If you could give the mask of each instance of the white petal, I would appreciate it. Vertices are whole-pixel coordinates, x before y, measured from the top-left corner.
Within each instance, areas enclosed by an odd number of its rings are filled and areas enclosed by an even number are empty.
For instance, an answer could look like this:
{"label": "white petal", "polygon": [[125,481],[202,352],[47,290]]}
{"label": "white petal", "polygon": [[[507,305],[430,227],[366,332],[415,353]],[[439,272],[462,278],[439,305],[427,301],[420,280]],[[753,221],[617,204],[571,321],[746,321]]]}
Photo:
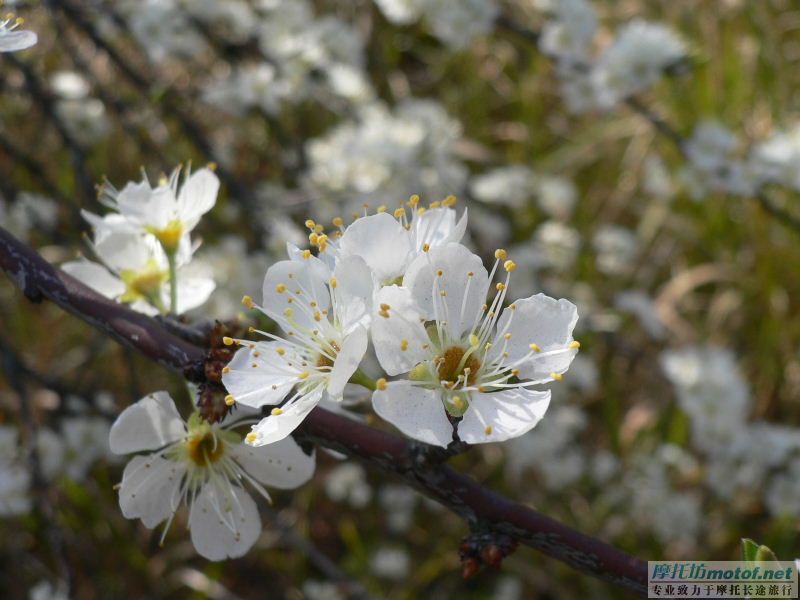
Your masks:
{"label": "white petal", "polygon": [[[288,332],[294,328],[285,315],[285,309],[291,309],[294,321],[309,329],[319,327],[313,316],[316,311],[322,312],[330,307],[330,294],[327,286],[328,282],[322,275],[322,271],[309,259],[299,261],[287,260],[273,264],[266,273],[263,286],[263,309],[265,314],[280,324],[282,328]],[[309,306],[312,302],[317,304],[313,307]]]}
{"label": "white petal", "polygon": [[446,321],[446,332],[455,340],[459,340],[463,334],[472,328],[485,302],[489,285],[488,274],[479,257],[471,252],[463,245],[452,243],[441,247],[431,248],[429,252],[420,254],[410,265],[404,278],[403,285],[409,289],[427,320],[435,319],[441,322]]}
{"label": "white petal", "polygon": [[380,213],[370,216],[359,218],[346,229],[339,242],[339,247],[342,254],[360,256],[374,272],[378,280],[382,283],[389,283],[403,274],[411,248],[408,232],[394,217],[387,213]]}
{"label": "white petal", "polygon": [[151,529],[167,518],[177,510],[179,498],[177,494],[182,478],[185,473],[185,465],[155,455],[148,456],[136,456],[126,465],[119,491],[120,507],[124,516],[129,519],[140,518],[145,526]]}
{"label": "white petal", "polygon": [[123,231],[115,229],[109,229],[104,232],[102,236],[97,236],[94,245],[94,250],[103,262],[117,272],[124,270],[144,270],[147,266],[148,261],[156,255],[158,246],[150,236],[145,236],[139,232]]}
{"label": "white petal", "polygon": [[465,232],[467,224],[467,213],[466,209],[456,225],[456,214],[453,209],[445,207],[426,210],[422,215],[415,216],[411,224],[411,232],[414,243],[412,250],[416,253],[420,252],[423,244],[427,244],[431,247],[441,246],[453,242],[460,242]]}
{"label": "white petal", "polygon": [[[230,370],[222,375],[222,383],[238,403],[256,408],[266,405],[275,405],[281,402],[298,380],[298,368],[289,364],[297,365],[299,360],[288,345],[276,341],[255,343],[252,348],[248,345],[241,347],[227,366]],[[277,350],[283,350],[283,355]]]}
{"label": "white petal", "polygon": [[145,397],[125,409],[119,416],[111,427],[109,442],[111,451],[117,454],[126,454],[140,451],[157,449],[183,438],[185,434],[184,424],[168,392],[160,391]]}
{"label": "white petal", "polygon": [[189,525],[193,544],[198,553],[209,560],[216,561],[243,556],[253,545],[261,533],[261,522],[257,507],[250,495],[241,488],[234,485],[227,486],[206,484],[192,504],[189,519]]}
{"label": "white petal", "polygon": [[339,400],[348,381],[358,368],[367,349],[368,343],[368,335],[366,330],[359,326],[349,335],[343,339],[342,346],[335,359],[327,387],[328,394],[335,400]]}
{"label": "white petal", "polygon": [[220,185],[218,177],[207,167],[194,172],[183,185],[178,195],[178,204],[179,218],[190,231],[197,223],[202,215],[208,212],[215,205]]}
{"label": "white petal", "polygon": [[370,269],[362,258],[357,256],[346,256],[338,261],[334,273],[338,285],[333,292],[336,315],[341,328],[346,333],[358,325],[368,327],[373,298],[376,290],[376,284]]}
{"label": "white petal", "polygon": [[415,386],[406,381],[390,382],[384,391],[375,391],[372,398],[374,411],[385,420],[391,423],[409,437],[434,445],[445,447],[453,440],[453,427],[448,419],[438,392]]}
{"label": "white petal", "polygon": [[115,299],[122,295],[125,291],[125,284],[106,269],[100,265],[84,259],[64,263],[60,268],[100,294],[108,298]]}
{"label": "white petal", "polygon": [[7,52],[23,50],[36,44],[38,40],[38,36],[35,32],[23,30],[24,31],[11,31],[0,36],[0,52]]}
{"label": "white petal", "polygon": [[130,182],[120,191],[117,197],[117,207],[120,213],[130,221],[143,227],[150,226],[160,229],[166,227],[172,219],[176,218],[176,201],[172,189],[168,186],[160,186],[153,190],[147,182],[134,183]]}
{"label": "white petal", "polygon": [[315,456],[306,454],[292,438],[285,438],[272,444],[256,447],[241,444],[231,446],[234,457],[247,473],[260,482],[268,486],[280,489],[295,489],[310,480],[315,470]]}
{"label": "white petal", "polygon": [[459,438],[466,443],[473,444],[504,441],[522,435],[534,427],[544,415],[550,403],[550,390],[538,391],[519,388],[490,393],[470,393],[470,405],[458,426]]}
{"label": "white petal", "polygon": [[[177,304],[176,314],[182,314],[205,303],[215,288],[215,283],[212,278],[200,277],[187,277],[182,275],[179,270],[178,277]],[[164,302],[167,307],[169,304],[170,285],[168,284],[164,286]]]}
{"label": "white petal", "polygon": [[[378,360],[386,373],[392,376],[408,372],[417,364],[430,357],[430,350],[423,347],[431,344],[421,319],[421,314],[407,287],[386,286],[377,294],[371,329],[372,340]],[[389,310],[382,314],[380,305],[389,305]],[[401,350],[402,339],[408,343],[406,351]]]}
{"label": "white petal", "polygon": [[256,439],[250,444],[257,447],[276,442],[285,438],[293,432],[302,422],[311,410],[316,407],[320,400],[323,392],[320,385],[311,392],[311,393],[283,406],[281,414],[267,416],[252,428],[252,433],[256,434]]}
{"label": "white petal", "polygon": [[[535,343],[541,348],[541,352],[532,355],[530,359],[518,366],[521,378],[538,380],[550,378],[550,373],[563,373],[569,366],[577,351],[568,347],[573,340],[572,333],[578,319],[577,309],[574,304],[564,299],[556,300],[541,293],[515,302],[516,310],[505,309],[497,325],[497,337],[495,341],[491,358],[496,359],[504,346],[508,354],[506,364],[520,359],[530,353],[530,344]],[[511,338],[507,342],[501,338],[504,332],[511,332]]]}

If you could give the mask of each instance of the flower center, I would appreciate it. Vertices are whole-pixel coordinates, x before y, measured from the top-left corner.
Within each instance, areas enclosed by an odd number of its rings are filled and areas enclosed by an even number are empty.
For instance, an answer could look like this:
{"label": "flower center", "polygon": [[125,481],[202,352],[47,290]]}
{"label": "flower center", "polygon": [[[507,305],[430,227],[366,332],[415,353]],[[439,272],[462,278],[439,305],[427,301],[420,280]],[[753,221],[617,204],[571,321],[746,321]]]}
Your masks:
{"label": "flower center", "polygon": [[219,460],[224,452],[224,443],[211,432],[204,433],[206,434],[189,437],[186,442],[186,449],[189,457],[197,466],[205,466],[208,464],[212,464]]}
{"label": "flower center", "polygon": [[437,372],[440,380],[448,381],[454,384],[460,379],[468,385],[474,385],[477,378],[477,373],[481,366],[480,360],[473,353],[466,357],[467,351],[459,346],[453,346],[444,350],[444,352],[436,358]]}
{"label": "flower center", "polygon": [[171,221],[163,229],[149,228],[150,232],[158,239],[167,254],[175,253],[178,249],[179,243],[183,233],[183,224],[176,219]]}
{"label": "flower center", "polygon": [[340,350],[340,346],[334,341],[330,341],[332,342],[328,342],[326,350],[328,354],[319,354],[316,364],[317,368],[326,367],[333,367],[334,361],[331,355],[334,357],[337,355]]}

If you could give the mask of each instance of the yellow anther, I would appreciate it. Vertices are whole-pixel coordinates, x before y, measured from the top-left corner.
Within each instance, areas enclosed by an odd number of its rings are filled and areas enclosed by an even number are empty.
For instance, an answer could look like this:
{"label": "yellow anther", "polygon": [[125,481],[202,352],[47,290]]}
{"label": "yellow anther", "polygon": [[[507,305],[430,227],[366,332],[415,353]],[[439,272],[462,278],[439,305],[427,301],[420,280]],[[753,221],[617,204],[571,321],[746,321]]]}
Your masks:
{"label": "yellow anther", "polygon": [[507,254],[506,250],[502,249],[497,249],[494,254],[495,258],[499,260],[506,260],[508,255]]}
{"label": "yellow anther", "polygon": [[235,343],[233,339],[227,336],[223,337],[223,344],[227,346],[233,345]]}
{"label": "yellow anther", "polygon": [[241,302],[245,306],[249,309],[251,309],[254,307],[254,303],[252,297],[248,295],[244,295]]}
{"label": "yellow anther", "polygon": [[302,251],[302,257],[305,259],[309,259],[311,256],[311,254],[310,250],[306,249]]}
{"label": "yellow anther", "polygon": [[453,195],[449,195],[442,201],[442,205],[446,207],[448,207],[452,206],[457,203],[457,198]]}
{"label": "yellow anther", "polygon": [[511,373],[514,377],[518,377],[520,373],[519,369],[515,369],[517,368],[511,370]]}
{"label": "yellow anther", "polygon": [[280,408],[276,407],[271,410],[271,415],[274,416],[278,416],[282,414],[283,414],[284,411]]}
{"label": "yellow anther", "polygon": [[213,172],[217,170],[218,166],[216,162],[210,162],[208,163],[207,163],[206,167]]}
{"label": "yellow anther", "polygon": [[506,340],[510,340],[512,336],[513,335],[509,332],[504,334],[504,339]]}
{"label": "yellow anther", "polygon": [[416,207],[419,203],[420,199],[419,195],[413,194],[409,199],[408,204],[412,207]]}
{"label": "yellow anther", "polygon": [[386,212],[387,208],[385,205],[380,205],[376,210],[377,213],[381,213]]}
{"label": "yellow anther", "polygon": [[314,320],[318,322],[321,320],[321,314],[319,311],[315,311],[313,315]]}
{"label": "yellow anther", "polygon": [[573,340],[575,341],[570,342],[568,346],[571,349],[576,349],[580,348],[581,344],[577,340]]}
{"label": "yellow anther", "polygon": [[380,378],[376,380],[376,389],[380,391],[382,391],[386,390],[387,386],[387,380],[384,378]]}
{"label": "yellow anther", "polygon": [[25,19],[22,17],[17,17],[15,21],[16,26],[20,26],[25,23]]}
{"label": "yellow anther", "polygon": [[246,442],[251,444],[255,442],[256,441],[258,437],[256,433],[252,432],[251,432],[247,434],[246,439],[245,437]]}
{"label": "yellow anther", "polygon": [[230,395],[226,395],[224,401],[225,399],[225,404],[228,406],[232,406],[235,402],[234,396]]}
{"label": "yellow anther", "polygon": [[553,372],[549,374],[551,378],[556,381],[560,381],[563,380],[563,375],[559,373]]}
{"label": "yellow anther", "polygon": [[419,207],[417,211],[417,214],[418,216],[423,214],[428,210],[424,207]]}
{"label": "yellow anther", "polygon": [[484,430],[486,435],[491,435],[493,431],[493,427],[490,425],[488,426],[486,426]]}
{"label": "yellow anther", "polygon": [[313,230],[316,226],[316,222],[311,219],[309,219],[305,221],[305,226],[310,229]]}
{"label": "yellow anther", "polygon": [[281,347],[279,347],[276,349],[276,353],[281,356],[284,356],[285,354],[285,349]]}
{"label": "yellow anther", "polygon": [[299,374],[298,375],[298,379],[303,380],[307,379],[310,375],[310,372],[308,371],[304,371]]}
{"label": "yellow anther", "polygon": [[506,287],[504,283],[498,282],[495,287],[496,287],[496,290],[501,291],[505,289]]}
{"label": "yellow anther", "polygon": [[285,316],[288,318],[292,318],[294,314],[294,312],[292,308],[288,307],[283,311],[284,316]]}
{"label": "yellow anther", "polygon": [[320,234],[324,231],[324,227],[322,224],[318,224],[314,227],[313,231],[318,234]]}
{"label": "yellow anther", "polygon": [[380,303],[380,309],[383,311],[389,311],[391,307],[387,304],[386,303],[382,303],[381,305]]}
{"label": "yellow anther", "polygon": [[509,307],[510,310],[516,310],[516,304],[511,304]]}
{"label": "yellow anther", "polygon": [[311,232],[308,237],[309,241],[312,245],[316,245],[318,242],[318,237],[319,237],[317,233]]}
{"label": "yellow anther", "polygon": [[472,277],[474,276],[474,272],[472,271],[468,272],[467,275],[468,277]]}
{"label": "yellow anther", "polygon": [[433,201],[429,206],[430,209],[435,209],[440,207],[442,203],[441,201]]}
{"label": "yellow anther", "polygon": [[511,260],[506,260],[504,264],[504,268],[507,272],[511,272],[515,270],[517,266],[515,262]]}
{"label": "yellow anther", "polygon": [[334,289],[337,288],[338,284],[338,281],[336,277],[334,276],[332,277],[331,277],[329,281],[330,287]]}
{"label": "yellow anther", "polygon": [[281,294],[285,292],[287,288],[286,284],[280,283],[276,285],[275,289],[277,293]]}
{"label": "yellow anther", "polygon": [[226,374],[231,372],[231,368],[228,366],[227,366],[223,368],[222,371],[223,374]]}
{"label": "yellow anther", "polygon": [[401,207],[396,209],[395,210],[393,214],[395,218],[399,218],[405,215],[405,209]]}
{"label": "yellow anther", "polygon": [[422,251],[424,252],[428,252],[430,248],[430,245],[427,243],[423,243],[422,247]]}
{"label": "yellow anther", "polygon": [[480,344],[480,340],[478,336],[475,334],[470,334],[469,339],[470,346],[476,348]]}
{"label": "yellow anther", "polygon": [[401,351],[406,351],[408,348],[409,344],[408,340],[404,339],[402,339],[400,343],[400,347]]}
{"label": "yellow anther", "polygon": [[529,346],[530,350],[538,353],[542,351],[540,346],[539,345],[535,343],[531,343]]}
{"label": "yellow anther", "polygon": [[453,396],[451,400],[452,405],[456,408],[460,410],[464,408],[465,407],[465,403],[463,399],[459,396]]}
{"label": "yellow anther", "polygon": [[438,270],[437,272],[437,276],[440,277],[444,276],[443,275],[443,270]]}
{"label": "yellow anther", "polygon": [[340,217],[336,217],[332,219],[332,224],[336,227],[342,227],[343,225],[343,219]]}

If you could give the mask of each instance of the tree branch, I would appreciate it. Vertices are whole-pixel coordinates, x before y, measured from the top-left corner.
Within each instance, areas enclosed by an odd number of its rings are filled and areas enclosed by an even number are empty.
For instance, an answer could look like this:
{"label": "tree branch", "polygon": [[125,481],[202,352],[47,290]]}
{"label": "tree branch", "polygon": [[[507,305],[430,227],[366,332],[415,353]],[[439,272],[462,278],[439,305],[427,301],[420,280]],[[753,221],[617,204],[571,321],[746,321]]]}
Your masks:
{"label": "tree branch", "polygon": [[[401,437],[378,430],[317,407],[312,411],[298,431],[300,437],[357,458],[385,472],[392,473],[463,518],[474,528],[485,528],[511,537],[582,572],[644,595],[647,581],[647,563],[485,488],[472,479],[444,465],[419,464],[413,444]],[[47,262],[33,250],[0,228],[0,265],[29,299],[36,301],[46,298],[127,346],[135,349],[166,367],[185,374],[194,381],[201,381],[205,350],[170,333],[154,320],[103,297]]]}

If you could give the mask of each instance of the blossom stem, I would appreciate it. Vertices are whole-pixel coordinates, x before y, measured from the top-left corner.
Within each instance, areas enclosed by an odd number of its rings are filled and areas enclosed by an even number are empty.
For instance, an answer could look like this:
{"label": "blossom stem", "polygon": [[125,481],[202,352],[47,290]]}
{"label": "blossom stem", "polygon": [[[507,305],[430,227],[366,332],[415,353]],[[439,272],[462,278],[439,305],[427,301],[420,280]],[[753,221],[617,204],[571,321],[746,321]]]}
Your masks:
{"label": "blossom stem", "polygon": [[377,389],[377,385],[376,381],[368,376],[362,371],[359,369],[350,377],[349,382],[360,385],[370,390],[374,391]]}
{"label": "blossom stem", "polygon": [[172,314],[177,314],[177,252],[175,251],[167,252],[167,254],[169,269],[170,293],[170,308],[169,312]]}

